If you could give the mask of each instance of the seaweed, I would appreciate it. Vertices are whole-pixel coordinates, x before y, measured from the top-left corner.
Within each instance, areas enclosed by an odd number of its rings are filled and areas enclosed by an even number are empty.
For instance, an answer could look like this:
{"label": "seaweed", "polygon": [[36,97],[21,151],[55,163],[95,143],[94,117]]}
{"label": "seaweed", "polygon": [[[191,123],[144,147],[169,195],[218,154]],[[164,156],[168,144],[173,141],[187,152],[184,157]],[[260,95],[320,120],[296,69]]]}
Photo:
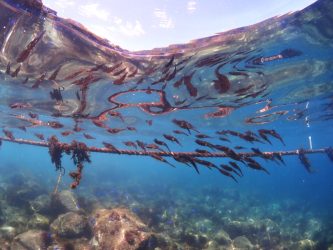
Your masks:
{"label": "seaweed", "polygon": [[85,143],[79,142],[78,142],[74,140],[71,144],[72,156],[73,161],[75,165],[79,164],[86,161],[90,163],[91,162],[90,157],[88,153],[88,148]]}
{"label": "seaweed", "polygon": [[[268,174],[270,173],[251,157],[257,157],[259,156],[265,159],[278,161],[284,164],[283,156],[288,155],[297,155],[302,164],[309,173],[315,172],[309,160],[306,155],[314,153],[326,153],[329,159],[333,161],[333,147],[314,149],[307,149],[309,150],[300,149],[289,151],[284,151],[262,152],[258,149],[252,147],[252,152],[232,152],[228,147],[220,145],[214,145],[207,142],[196,139],[197,144],[218,149],[223,152],[214,153],[199,149],[194,152],[169,152],[163,151],[159,152],[151,151],[145,151],[114,149],[114,146],[109,147],[111,144],[103,142],[107,146],[102,148],[96,147],[89,147],[85,144],[74,140],[70,143],[61,143],[56,136],[52,136],[46,141],[38,142],[30,140],[11,138],[5,134],[7,137],[0,137],[0,147],[3,141],[7,141],[22,144],[34,145],[49,148],[49,153],[52,162],[55,166],[56,171],[59,171],[59,175],[55,192],[56,194],[62,176],[65,174],[65,169],[62,165],[62,160],[63,152],[70,156],[76,166],[76,170],[69,173],[69,176],[74,180],[71,184],[71,188],[75,189],[80,183],[85,162],[91,163],[90,152],[110,153],[113,154],[115,153],[127,155],[138,155],[151,156],[155,159],[160,161],[166,157],[172,157],[177,161],[192,167],[199,173],[199,170],[196,163],[209,167],[213,166],[208,162],[195,157],[212,157],[221,158],[228,157],[244,163],[250,167],[259,170],[263,170]],[[162,142],[157,145],[163,145],[164,142],[155,139],[154,142]],[[142,142],[137,140],[137,143]]]}
{"label": "seaweed", "polygon": [[[64,175],[66,169],[62,165],[61,159],[64,152],[69,155],[71,153],[73,161],[77,168],[76,172],[69,172],[69,176],[75,180],[71,184],[71,188],[76,188],[79,184],[82,177],[83,162],[91,163],[90,157],[88,153],[89,149],[84,143],[73,140],[71,144],[63,143],[59,142],[56,136],[52,136],[48,139],[49,155],[50,153],[52,163],[56,166],[56,171],[60,171],[60,175]],[[60,176],[57,182],[60,182]],[[54,189],[57,190],[57,187]]]}
{"label": "seaweed", "polygon": [[[328,147],[325,151],[328,157],[332,162],[333,160],[333,148],[332,147]],[[1,146],[1,142],[0,144]]]}
{"label": "seaweed", "polygon": [[314,170],[311,165],[309,160],[305,154],[305,150],[303,149],[299,149],[298,152],[298,156],[301,162],[305,168],[309,173],[313,173],[314,171]]}
{"label": "seaweed", "polygon": [[58,140],[56,136],[52,136],[48,139],[49,147],[49,155],[50,153],[52,163],[55,165],[57,171],[63,169],[61,160],[63,151],[63,149],[62,145]]}
{"label": "seaweed", "polygon": [[88,152],[89,148],[84,143],[80,142],[78,142],[74,140],[71,144],[71,148],[72,158],[74,163],[77,167],[77,169],[75,172],[71,172],[69,173],[70,177],[74,180],[71,184],[71,188],[74,189],[79,185],[82,178],[82,171],[84,166],[82,162],[86,162],[90,163],[91,162],[90,157]]}

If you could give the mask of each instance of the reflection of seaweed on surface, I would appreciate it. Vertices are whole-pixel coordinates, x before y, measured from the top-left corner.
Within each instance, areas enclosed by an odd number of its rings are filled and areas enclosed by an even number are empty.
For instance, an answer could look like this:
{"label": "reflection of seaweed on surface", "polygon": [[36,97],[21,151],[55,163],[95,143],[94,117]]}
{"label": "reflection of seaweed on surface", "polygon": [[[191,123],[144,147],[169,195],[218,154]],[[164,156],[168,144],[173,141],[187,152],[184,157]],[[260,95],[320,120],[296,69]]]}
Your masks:
{"label": "reflection of seaweed on surface", "polygon": [[52,100],[56,100],[58,102],[63,102],[63,98],[61,93],[61,89],[59,87],[58,89],[54,89],[50,92],[50,96]]}
{"label": "reflection of seaweed on surface", "polygon": [[298,152],[298,156],[301,162],[304,166],[306,170],[310,173],[313,173],[314,171],[314,170],[311,165],[309,160],[305,154],[305,150],[303,149],[299,149]]}

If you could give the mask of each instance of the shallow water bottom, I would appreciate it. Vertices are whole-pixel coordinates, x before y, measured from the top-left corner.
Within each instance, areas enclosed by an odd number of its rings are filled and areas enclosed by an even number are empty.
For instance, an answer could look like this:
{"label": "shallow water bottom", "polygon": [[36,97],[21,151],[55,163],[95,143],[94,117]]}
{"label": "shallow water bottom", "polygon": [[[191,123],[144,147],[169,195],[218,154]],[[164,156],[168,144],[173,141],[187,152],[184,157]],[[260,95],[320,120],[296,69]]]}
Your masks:
{"label": "shallow water bottom", "polygon": [[[53,194],[57,178],[57,173],[48,174],[38,171],[28,171],[18,167],[3,167],[12,171],[3,171],[0,182],[0,241],[3,249],[15,249],[14,242],[21,238],[23,233],[39,230],[47,235],[44,242],[48,249],[106,249],[96,243],[96,211],[102,208],[110,210],[124,208],[129,216],[136,216],[138,223],[142,223],[151,237],[139,248],[128,249],[333,249],[332,200],[327,196],[316,196],[308,191],[292,190],[288,193],[283,190],[273,192],[268,182],[258,179],[251,186],[251,178],[247,177],[242,184],[229,184],[223,177],[217,184],[215,178],[209,183],[209,173],[202,173],[203,180],[197,178],[185,169],[176,172],[156,166],[164,177],[158,178],[152,173],[143,172],[139,175],[119,169],[105,176],[105,172],[86,170],[86,179],[77,190],[71,191],[65,176],[59,186],[57,194]],[[69,212],[81,215],[87,220],[87,230],[74,236],[60,231],[55,225],[57,220]],[[61,198],[62,208],[58,209],[57,200],[62,194],[67,194]],[[77,226],[74,221],[69,227],[75,227]],[[120,240],[110,238],[111,242]],[[288,181],[284,186],[288,190]]]}

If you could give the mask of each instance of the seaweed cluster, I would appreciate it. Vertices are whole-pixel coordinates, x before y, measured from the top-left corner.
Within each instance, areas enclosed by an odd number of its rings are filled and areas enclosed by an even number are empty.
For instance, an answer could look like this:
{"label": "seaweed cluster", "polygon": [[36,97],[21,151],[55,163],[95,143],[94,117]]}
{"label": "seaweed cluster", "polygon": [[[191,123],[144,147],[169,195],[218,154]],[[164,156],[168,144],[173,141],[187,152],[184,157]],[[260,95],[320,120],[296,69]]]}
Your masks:
{"label": "seaweed cluster", "polygon": [[63,149],[62,145],[58,140],[56,136],[51,136],[48,141],[49,143],[49,155],[50,153],[52,163],[55,165],[57,171],[63,169],[61,160],[63,151]]}
{"label": "seaweed cluster", "polygon": [[75,172],[70,172],[69,174],[74,180],[71,185],[71,188],[74,189],[78,186],[82,177],[83,163],[83,162],[87,162],[89,163],[91,162],[90,157],[88,153],[88,148],[85,143],[80,142],[74,141],[71,143],[72,157],[74,163],[77,167],[77,171]]}
{"label": "seaweed cluster", "polygon": [[61,171],[66,172],[62,164],[61,160],[63,152],[69,155],[72,154],[73,163],[77,166],[77,170],[74,172],[69,172],[69,176],[75,180],[71,183],[71,188],[74,189],[78,186],[82,177],[83,162],[91,162],[90,157],[88,153],[88,148],[85,143],[74,141],[70,144],[64,143],[59,142],[56,136],[51,136],[48,141],[49,153],[50,154],[52,163],[56,166],[56,171]]}

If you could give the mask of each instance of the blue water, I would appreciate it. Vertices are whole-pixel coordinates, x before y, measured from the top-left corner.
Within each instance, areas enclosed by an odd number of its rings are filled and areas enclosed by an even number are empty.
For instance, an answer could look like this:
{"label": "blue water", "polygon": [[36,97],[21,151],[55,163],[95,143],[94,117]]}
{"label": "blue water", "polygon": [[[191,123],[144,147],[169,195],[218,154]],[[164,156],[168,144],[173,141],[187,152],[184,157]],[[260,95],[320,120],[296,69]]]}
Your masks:
{"label": "blue water", "polygon": [[[233,245],[239,236],[247,237],[255,249],[326,249],[333,246],[333,181],[333,163],[325,153],[306,154],[314,170],[310,174],[299,160],[296,149],[324,149],[332,146],[333,111],[332,34],[332,2],[323,0],[300,12],[271,19],[257,25],[223,33],[213,37],[196,40],[191,44],[133,53],[108,45],[63,19],[43,19],[54,26],[39,27],[35,19],[9,1],[1,2],[0,24],[16,21],[12,31],[5,30],[0,35],[2,49],[0,64],[0,126],[3,132],[0,137],[0,228],[14,227],[18,234],[32,228],[26,227],[26,221],[12,223],[18,213],[24,213],[27,221],[34,212],[27,204],[41,193],[51,195],[54,191],[59,173],[51,162],[47,147],[37,147],[39,143],[47,146],[48,137],[56,135],[61,143],[70,143],[74,140],[86,143],[90,147],[105,148],[105,142],[112,143],[122,154],[90,153],[91,163],[85,163],[79,185],[73,191],[80,206],[89,216],[96,207],[110,208],[125,207],[134,213],[154,232],[165,236],[178,245],[178,249],[220,249],[215,235],[222,229],[228,233]],[[144,153],[140,148],[134,149],[124,145],[124,141],[151,143],[157,138],[167,143],[173,153],[192,152],[199,148],[210,150],[195,143],[197,132],[181,128],[173,123],[174,119],[189,121],[199,132],[215,137],[203,140],[229,147],[244,146],[237,153],[251,152],[251,146],[265,152],[295,151],[292,155],[283,156],[285,165],[254,157],[269,173],[254,170],[239,161],[244,177],[232,173],[238,181],[199,165],[200,175],[193,168],[172,159],[171,154],[162,156],[176,168],[147,156],[134,154]],[[219,140],[216,131],[231,130],[241,133],[251,131],[257,134],[259,129],[274,129],[280,134],[286,145],[269,135],[272,145],[262,140],[252,144],[236,136],[227,135],[228,142]],[[65,170],[57,192],[68,190],[73,180],[67,174],[77,170],[70,156],[63,153],[62,166]],[[232,159],[225,157],[207,158],[203,156],[198,158],[208,160],[216,165],[227,164]],[[59,32],[63,40],[56,46],[48,32]],[[63,101],[52,99],[50,92],[58,89],[62,94]],[[181,146],[164,138],[163,134],[173,135],[180,141]],[[10,243],[14,236],[6,236],[0,231],[0,242]],[[313,248],[300,248],[304,240],[310,240]],[[31,46],[37,33],[42,38]],[[23,35],[19,32],[21,27],[27,28],[27,33]],[[34,145],[19,144],[21,138]],[[29,29],[28,24],[36,24],[36,30]],[[36,133],[44,135],[44,140],[37,139]],[[175,134],[173,130],[179,130],[187,134]],[[241,228],[234,229],[238,222],[243,223]],[[200,236],[206,240],[199,241],[193,239]],[[26,191],[30,197],[21,197]],[[13,133],[14,138],[10,138],[8,131]],[[86,134],[95,138],[88,140]],[[59,127],[51,126],[56,121]],[[19,73],[13,73],[20,67]],[[158,151],[148,150],[152,154]]]}

